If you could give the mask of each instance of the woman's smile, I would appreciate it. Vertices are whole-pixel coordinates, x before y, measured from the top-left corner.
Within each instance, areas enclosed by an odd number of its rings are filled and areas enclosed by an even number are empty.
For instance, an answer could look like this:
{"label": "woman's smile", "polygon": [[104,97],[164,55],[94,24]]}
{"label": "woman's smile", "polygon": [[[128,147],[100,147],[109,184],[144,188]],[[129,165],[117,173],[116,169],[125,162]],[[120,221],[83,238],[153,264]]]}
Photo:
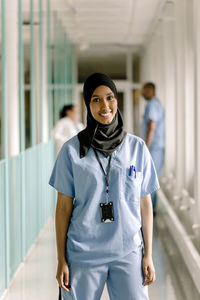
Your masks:
{"label": "woman's smile", "polygon": [[100,112],[99,115],[104,118],[109,118],[111,115],[112,111],[110,110],[106,112]]}
{"label": "woman's smile", "polygon": [[92,95],[90,103],[90,110],[92,115],[97,122],[104,124],[110,124],[112,121],[117,111],[117,100],[114,94],[110,88],[102,85],[96,88]]}

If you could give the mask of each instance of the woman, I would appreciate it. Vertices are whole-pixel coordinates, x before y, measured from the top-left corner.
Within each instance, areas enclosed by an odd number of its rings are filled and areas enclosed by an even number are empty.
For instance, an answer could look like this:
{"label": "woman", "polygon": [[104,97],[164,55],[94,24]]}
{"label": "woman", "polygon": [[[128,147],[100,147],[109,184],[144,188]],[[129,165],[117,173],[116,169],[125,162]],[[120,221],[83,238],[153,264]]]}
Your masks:
{"label": "woman", "polygon": [[75,105],[64,105],[60,114],[60,119],[55,125],[53,129],[53,136],[55,141],[56,147],[56,154],[57,156],[61,148],[66,141],[70,139],[84,129],[84,125],[82,123],[78,122],[78,115],[79,117],[78,111],[78,107]]}
{"label": "woman", "polygon": [[84,85],[84,98],[87,109],[87,127],[76,136],[64,144],[59,154],[51,176],[50,184],[58,190],[58,198],[56,212],[56,229],[58,258],[57,279],[62,291],[63,299],[92,300],[99,300],[106,282],[111,300],[148,300],[148,287],[155,279],[155,272],[152,257],[152,227],[153,223],[151,199],[150,194],[159,188],[158,182],[153,162],[144,141],[133,135],[126,133],[123,129],[123,121],[117,106],[117,92],[114,82],[105,74],[96,73],[88,77]]}

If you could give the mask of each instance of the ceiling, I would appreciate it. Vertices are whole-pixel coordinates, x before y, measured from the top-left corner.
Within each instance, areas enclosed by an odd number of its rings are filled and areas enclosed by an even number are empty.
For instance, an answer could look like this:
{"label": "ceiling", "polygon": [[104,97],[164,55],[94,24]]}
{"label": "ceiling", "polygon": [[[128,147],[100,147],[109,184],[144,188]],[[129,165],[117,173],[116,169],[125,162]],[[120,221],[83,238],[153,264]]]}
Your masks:
{"label": "ceiling", "polygon": [[[58,16],[61,21],[63,26],[66,30],[68,37],[72,42],[80,46],[80,50],[84,50],[89,47],[96,45],[108,46],[108,51],[110,50],[109,46],[112,46],[111,51],[114,51],[115,46],[119,54],[120,49],[126,48],[139,47],[144,44],[153,31],[156,23],[161,15],[163,6],[167,3],[174,1],[170,0],[50,0],[51,4],[51,10],[56,11]],[[30,15],[30,0],[22,0],[22,6],[25,21],[29,21]],[[35,20],[39,19],[39,0],[34,0]],[[94,52],[98,51],[97,47]]]}
{"label": "ceiling", "polygon": [[163,9],[166,3],[170,2],[170,0],[51,0],[51,9],[57,12],[57,15],[66,31],[69,39],[76,45],[77,52],[79,81],[83,81],[91,73],[95,71],[108,73],[113,78],[126,79],[126,55],[127,51],[137,56],[143,46],[148,40],[153,32],[158,21],[162,14]]}
{"label": "ceiling", "polygon": [[58,16],[61,20],[63,25],[66,29],[68,36],[73,43],[81,45],[83,50],[89,46],[87,45],[97,45],[101,44],[123,46],[139,46],[143,44],[152,30],[155,23],[159,17],[160,12],[164,3],[168,1],[165,0],[52,0],[52,9],[58,11]]}
{"label": "ceiling", "polygon": [[[84,79],[88,72],[90,73],[94,70],[104,71],[111,70],[113,78],[117,77],[122,79],[126,77],[126,55],[128,51],[133,55],[133,64],[140,52],[142,47],[148,44],[148,42],[163,16],[163,13],[174,0],[51,0],[51,12],[56,12],[58,17],[67,33],[68,39],[74,44],[76,44],[77,57],[79,68],[79,76]],[[23,12],[24,20],[29,19],[30,15],[30,0],[23,0]],[[34,19],[37,23],[39,16],[39,0],[34,0],[34,8],[35,14]],[[30,37],[30,30],[27,29],[28,34]]]}

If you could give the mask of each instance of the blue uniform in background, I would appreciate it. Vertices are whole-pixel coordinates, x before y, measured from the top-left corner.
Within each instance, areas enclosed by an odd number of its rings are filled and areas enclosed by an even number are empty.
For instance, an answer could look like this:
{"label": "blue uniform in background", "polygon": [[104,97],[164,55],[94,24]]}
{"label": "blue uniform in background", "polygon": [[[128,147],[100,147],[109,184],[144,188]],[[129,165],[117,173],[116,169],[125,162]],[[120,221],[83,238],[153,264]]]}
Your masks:
{"label": "blue uniform in background", "polygon": [[[84,158],[80,158],[80,144],[77,136],[65,143],[58,156],[50,179],[50,183],[57,191],[74,198],[74,204],[73,211],[67,234],[66,257],[70,270],[71,292],[62,291],[64,299],[71,299],[70,296],[74,299],[83,300],[87,299],[96,300],[100,298],[105,282],[107,283],[110,299],[129,299],[148,300],[147,287],[142,285],[144,279],[142,271],[143,239],[141,229],[140,198],[151,193],[158,189],[159,185],[154,165],[149,152],[143,140],[128,133],[121,144],[112,154],[109,182],[109,201],[113,201],[114,218],[114,222],[106,223],[101,223],[100,202],[106,202],[105,177],[100,167],[92,147]],[[101,152],[97,152],[100,158],[105,171],[108,165],[108,158],[104,156]],[[134,166],[134,171],[130,172],[131,166]],[[126,273],[128,269],[132,270],[131,273]],[[124,286],[119,283],[124,281]]]}
{"label": "blue uniform in background", "polygon": [[[160,102],[157,98],[156,99],[155,97],[148,101],[148,102],[145,108],[145,111],[143,119],[142,130],[142,137],[145,141],[147,139],[146,138],[148,123],[151,120],[155,122],[156,123],[156,127],[154,136],[151,144],[149,150],[153,159],[157,173],[159,179],[160,179],[163,163],[164,158],[165,140],[165,115],[164,110]],[[152,192],[152,198],[153,210],[155,213],[156,203],[156,192]]]}

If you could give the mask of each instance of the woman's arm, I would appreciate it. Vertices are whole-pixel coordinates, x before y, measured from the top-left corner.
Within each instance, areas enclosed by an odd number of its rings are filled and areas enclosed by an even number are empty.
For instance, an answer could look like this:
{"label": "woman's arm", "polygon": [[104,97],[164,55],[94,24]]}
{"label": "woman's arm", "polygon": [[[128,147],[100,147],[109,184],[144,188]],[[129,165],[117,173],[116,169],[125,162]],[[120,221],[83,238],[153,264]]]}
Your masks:
{"label": "woman's arm", "polygon": [[152,202],[150,194],[149,194],[144,197],[140,199],[141,207],[142,229],[144,240],[144,247],[145,251],[143,261],[143,269],[144,275],[147,280],[145,281],[144,285],[148,285],[154,282],[155,280],[155,269],[153,264],[152,255],[152,246],[153,226],[153,217],[152,206]]}
{"label": "woman's arm", "polygon": [[72,198],[61,193],[58,193],[58,196],[56,210],[56,232],[57,250],[58,262],[57,273],[56,277],[58,282],[60,286],[61,287],[69,292],[69,288],[65,287],[69,285],[69,272],[67,263],[65,257],[66,239],[68,228],[70,222],[73,206],[73,198]]}

